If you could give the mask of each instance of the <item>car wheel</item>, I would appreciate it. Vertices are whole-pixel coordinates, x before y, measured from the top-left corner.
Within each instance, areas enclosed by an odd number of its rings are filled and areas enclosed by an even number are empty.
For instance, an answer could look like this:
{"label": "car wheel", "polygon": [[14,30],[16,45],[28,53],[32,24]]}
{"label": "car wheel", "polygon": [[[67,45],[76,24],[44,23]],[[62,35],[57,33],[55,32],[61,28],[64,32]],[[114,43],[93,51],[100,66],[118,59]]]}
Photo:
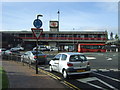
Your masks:
{"label": "car wheel", "polygon": [[66,79],[68,78],[68,75],[66,70],[64,70],[63,73],[63,78]]}
{"label": "car wheel", "polygon": [[53,70],[52,66],[50,65],[49,67],[49,71],[52,72]]}

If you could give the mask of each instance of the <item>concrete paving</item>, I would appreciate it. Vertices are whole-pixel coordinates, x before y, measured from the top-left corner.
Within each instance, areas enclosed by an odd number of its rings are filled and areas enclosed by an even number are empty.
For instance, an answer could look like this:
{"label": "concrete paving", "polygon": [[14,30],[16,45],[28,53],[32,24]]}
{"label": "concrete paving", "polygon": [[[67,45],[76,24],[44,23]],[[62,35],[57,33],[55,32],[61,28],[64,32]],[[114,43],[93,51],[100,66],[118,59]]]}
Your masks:
{"label": "concrete paving", "polygon": [[20,63],[18,63],[14,61],[3,60],[2,63],[2,65],[4,69],[7,73],[10,85],[8,86],[11,88],[43,88],[47,89],[47,88],[51,89],[49,88],[54,89],[59,89],[57,88],[65,90],[69,87],[67,87],[58,81],[45,74],[41,72],[40,72],[37,74],[35,74],[35,70],[27,66],[23,66],[23,64],[19,62]]}

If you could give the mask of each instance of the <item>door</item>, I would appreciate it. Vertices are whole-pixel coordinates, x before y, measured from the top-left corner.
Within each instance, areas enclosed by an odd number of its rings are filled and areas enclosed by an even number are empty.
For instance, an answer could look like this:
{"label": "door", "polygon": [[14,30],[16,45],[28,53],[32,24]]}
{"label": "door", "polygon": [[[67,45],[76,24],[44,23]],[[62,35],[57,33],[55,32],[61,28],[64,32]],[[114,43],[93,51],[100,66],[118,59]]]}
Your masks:
{"label": "door", "polygon": [[29,53],[30,52],[26,52],[23,57],[25,62],[30,62],[28,61],[29,55],[28,57]]}
{"label": "door", "polygon": [[67,62],[67,55],[63,54],[61,54],[61,57],[59,61],[59,67],[58,65],[59,71],[61,74],[64,67],[65,68],[66,68]]}
{"label": "door", "polygon": [[52,69],[58,72],[59,68],[58,65],[59,67],[59,62],[61,55],[62,54],[60,54],[56,55],[53,59],[52,68],[54,68]]}

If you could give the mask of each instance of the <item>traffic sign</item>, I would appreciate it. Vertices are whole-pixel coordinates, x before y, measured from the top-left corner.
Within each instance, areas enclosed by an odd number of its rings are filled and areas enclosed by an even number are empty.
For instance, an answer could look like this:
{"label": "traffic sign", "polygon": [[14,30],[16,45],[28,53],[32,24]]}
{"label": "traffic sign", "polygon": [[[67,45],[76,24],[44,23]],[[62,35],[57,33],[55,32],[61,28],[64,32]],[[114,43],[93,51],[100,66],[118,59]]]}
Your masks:
{"label": "traffic sign", "polygon": [[33,24],[36,28],[40,28],[42,25],[42,21],[39,19],[35,19],[33,23]]}
{"label": "traffic sign", "polygon": [[32,31],[34,35],[37,39],[39,38],[43,31],[43,29],[41,28],[31,28]]}

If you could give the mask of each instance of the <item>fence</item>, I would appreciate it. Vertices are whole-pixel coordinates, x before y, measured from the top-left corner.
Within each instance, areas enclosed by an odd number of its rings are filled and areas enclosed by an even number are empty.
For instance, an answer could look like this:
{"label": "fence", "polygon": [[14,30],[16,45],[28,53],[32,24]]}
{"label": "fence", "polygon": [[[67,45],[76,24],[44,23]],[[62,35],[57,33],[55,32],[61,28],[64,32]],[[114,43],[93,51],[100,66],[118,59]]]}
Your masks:
{"label": "fence", "polygon": [[23,67],[26,63],[30,68],[32,64],[30,59],[26,59],[23,57],[21,57],[21,55],[12,54],[8,55],[3,54],[2,56],[2,60],[17,61],[15,62],[20,63],[20,61],[23,65]]}

